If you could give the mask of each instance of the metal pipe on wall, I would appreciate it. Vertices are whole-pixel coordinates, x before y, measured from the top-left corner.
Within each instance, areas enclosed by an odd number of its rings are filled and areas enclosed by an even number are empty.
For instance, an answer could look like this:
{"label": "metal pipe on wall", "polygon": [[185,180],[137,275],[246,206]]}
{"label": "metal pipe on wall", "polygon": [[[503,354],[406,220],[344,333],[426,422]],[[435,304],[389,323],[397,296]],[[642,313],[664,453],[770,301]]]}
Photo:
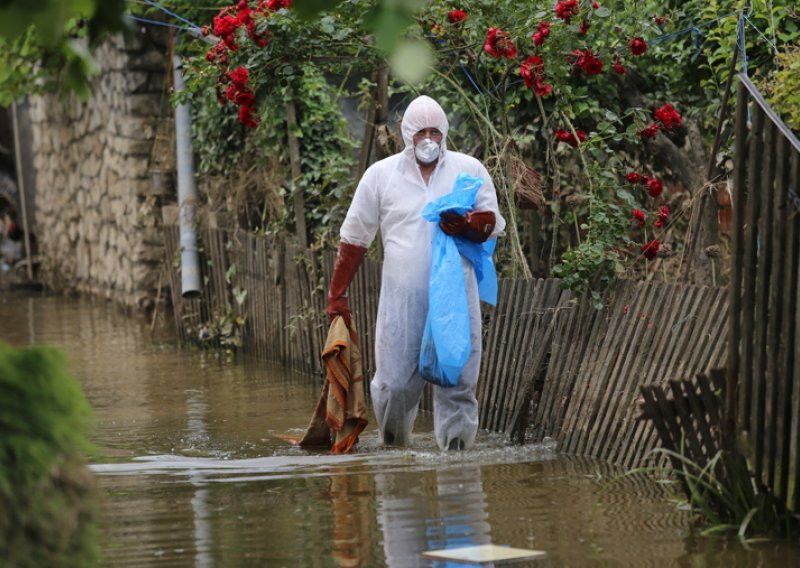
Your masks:
{"label": "metal pipe on wall", "polygon": [[26,191],[23,168],[20,130],[17,103],[13,101],[12,106],[12,119],[15,153],[17,181],[20,200],[20,206],[23,225],[24,241],[25,252],[27,260],[27,275],[29,280],[33,281],[33,261],[31,253],[30,230],[26,199]]}
{"label": "metal pipe on wall", "polygon": [[[195,217],[195,209],[198,195],[194,177],[194,168],[191,135],[191,116],[189,103],[181,103],[176,106],[175,116],[177,178],[178,193],[181,258],[181,292],[183,297],[188,298],[200,296],[200,270]],[[185,89],[185,84],[181,71],[182,64],[178,56],[173,56],[173,72],[175,93],[179,93]]]}

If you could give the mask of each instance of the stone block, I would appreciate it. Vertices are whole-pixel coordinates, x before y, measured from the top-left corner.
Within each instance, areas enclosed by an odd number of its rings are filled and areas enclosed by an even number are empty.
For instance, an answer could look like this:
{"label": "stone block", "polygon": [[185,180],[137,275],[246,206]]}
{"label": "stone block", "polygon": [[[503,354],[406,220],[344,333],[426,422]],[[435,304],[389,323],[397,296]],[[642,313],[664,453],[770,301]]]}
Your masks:
{"label": "stone block", "polygon": [[125,111],[135,116],[144,117],[159,117],[162,113],[162,97],[157,94],[128,94],[126,100],[126,106]]}
{"label": "stone block", "polygon": [[155,120],[131,116],[120,116],[115,122],[112,132],[123,137],[135,139],[152,139],[155,134]]}
{"label": "stone block", "polygon": [[149,139],[137,139],[127,138],[120,136],[116,136],[111,139],[111,146],[116,154],[136,156],[141,157],[143,156],[149,158],[152,151],[152,141]]}
{"label": "stone block", "polygon": [[111,202],[112,221],[118,224],[122,222],[128,210],[125,201],[122,199],[116,199]]}
{"label": "stone block", "polygon": [[130,55],[128,68],[134,71],[151,71],[162,72],[168,69],[168,55],[165,53],[153,49]]}
{"label": "stone block", "polygon": [[78,233],[79,229],[77,223],[70,223],[67,229],[67,233],[70,244],[75,244],[78,240]]}

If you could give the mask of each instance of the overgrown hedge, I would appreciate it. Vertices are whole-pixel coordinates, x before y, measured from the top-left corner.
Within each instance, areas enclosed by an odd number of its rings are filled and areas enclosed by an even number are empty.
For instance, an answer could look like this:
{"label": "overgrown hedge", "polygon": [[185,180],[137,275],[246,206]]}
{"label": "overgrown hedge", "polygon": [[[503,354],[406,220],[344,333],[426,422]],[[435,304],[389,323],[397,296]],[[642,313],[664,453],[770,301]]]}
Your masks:
{"label": "overgrown hedge", "polygon": [[86,434],[92,419],[92,411],[77,382],[68,374],[66,360],[62,352],[50,347],[13,348],[0,342],[0,564],[10,566],[76,566],[92,564],[96,560],[97,552],[93,542],[95,489],[93,477],[85,466],[85,454],[90,448]]}

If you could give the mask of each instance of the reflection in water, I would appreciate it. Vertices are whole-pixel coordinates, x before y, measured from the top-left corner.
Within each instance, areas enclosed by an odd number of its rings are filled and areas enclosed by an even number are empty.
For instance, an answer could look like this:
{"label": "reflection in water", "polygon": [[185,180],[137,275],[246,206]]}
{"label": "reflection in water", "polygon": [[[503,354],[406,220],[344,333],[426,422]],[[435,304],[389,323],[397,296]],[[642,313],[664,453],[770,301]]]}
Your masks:
{"label": "reflection in water", "polygon": [[191,501],[194,518],[195,565],[200,568],[206,568],[214,565],[211,552],[213,539],[212,536],[212,527],[209,521],[208,504],[209,490],[204,487],[202,476],[192,477],[190,482],[197,487]]}
{"label": "reflection in water", "polygon": [[653,565],[800,565],[798,546],[781,543],[756,544],[748,551],[735,541],[691,539],[688,517],[648,484],[619,484],[607,489],[604,480],[618,472],[597,462],[559,457],[545,447],[509,445],[505,438],[481,432],[474,450],[446,453],[437,450],[429,419],[422,415],[410,449],[383,449],[373,423],[363,435],[356,453],[345,456],[309,453],[286,443],[283,437],[302,434],[318,395],[318,378],[299,377],[281,368],[250,361],[230,361],[207,352],[180,349],[150,340],[148,322],[135,320],[103,305],[57,298],[0,297],[0,339],[16,345],[47,343],[64,347],[98,417],[93,438],[100,450],[92,466],[106,495],[102,513],[103,566],[378,566],[406,567],[454,565],[421,558],[423,550],[487,543],[545,550],[548,555],[534,566]]}
{"label": "reflection in water", "polygon": [[360,475],[332,475],[330,479],[329,494],[333,522],[331,556],[338,567],[355,567],[371,565],[372,534],[371,527],[373,526],[371,508],[374,497],[373,483],[371,477]]}
{"label": "reflection in water", "polygon": [[[473,465],[451,466],[423,473],[421,480],[419,473],[399,474],[376,473],[376,483],[379,521],[383,534],[384,555],[389,566],[409,566],[428,561],[422,560],[422,553],[427,550],[449,549],[491,543],[490,531],[479,467]],[[453,561],[430,561],[431,565],[439,567],[462,565]],[[425,523],[420,523],[420,517],[425,519]]]}
{"label": "reflection in water", "polygon": [[[491,544],[491,528],[488,522],[488,515],[481,480],[480,467],[467,465],[459,468],[445,468],[437,471],[437,497],[435,510],[428,523],[426,549],[431,550],[456,548],[486,544]],[[461,564],[456,562],[434,561],[433,566],[455,566]]]}

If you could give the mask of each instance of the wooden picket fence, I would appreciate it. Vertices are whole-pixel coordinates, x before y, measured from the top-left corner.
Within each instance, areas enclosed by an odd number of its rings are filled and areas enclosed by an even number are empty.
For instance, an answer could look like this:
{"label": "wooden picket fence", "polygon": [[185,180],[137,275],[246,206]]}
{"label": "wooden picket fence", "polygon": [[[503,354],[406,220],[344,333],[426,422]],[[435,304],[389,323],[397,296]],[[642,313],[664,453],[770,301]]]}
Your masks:
{"label": "wooden picket fence", "polygon": [[638,419],[641,404],[640,385],[665,383],[670,378],[687,376],[716,367],[724,360],[727,311],[727,295],[725,289],[673,284],[621,281],[610,291],[611,305],[599,312],[586,299],[578,300],[560,288],[558,280],[510,280],[500,282],[500,300],[490,323],[479,390],[483,427],[535,442],[549,436],[557,440],[559,449],[565,453],[595,457],[628,467],[636,465],[655,445],[658,437],[651,422]]}
{"label": "wooden picket fence", "polygon": [[769,491],[794,511],[800,511],[800,334],[800,185],[800,141],[772,110],[746,75],[740,75],[736,108],[733,195],[732,269],[730,291],[730,318],[727,386],[730,396],[725,404],[730,421],[729,437],[739,441],[759,488]]}
{"label": "wooden picket fence", "polygon": [[[500,280],[498,308],[485,311],[484,348],[478,392],[482,427],[505,433],[521,441],[554,437],[564,453],[597,457],[624,465],[635,465],[657,442],[652,424],[637,419],[640,386],[709,370],[722,362],[727,314],[727,295],[723,289],[671,284],[622,281],[610,292],[611,304],[601,312],[561,288],[559,279],[531,280]],[[184,340],[196,341],[196,328],[231,311],[243,317],[241,352],[250,357],[277,362],[296,371],[321,378],[320,354],[326,334],[325,298],[335,253],[318,254],[240,230],[231,233],[212,227],[201,232],[204,289],[200,299],[181,299],[179,271],[174,260],[178,254],[178,228],[166,227],[166,249],[175,319]],[[381,264],[366,258],[350,288],[352,312],[361,343],[366,377],[374,375],[374,333],[380,286]],[[432,409],[430,388],[422,400],[422,410]]]}

